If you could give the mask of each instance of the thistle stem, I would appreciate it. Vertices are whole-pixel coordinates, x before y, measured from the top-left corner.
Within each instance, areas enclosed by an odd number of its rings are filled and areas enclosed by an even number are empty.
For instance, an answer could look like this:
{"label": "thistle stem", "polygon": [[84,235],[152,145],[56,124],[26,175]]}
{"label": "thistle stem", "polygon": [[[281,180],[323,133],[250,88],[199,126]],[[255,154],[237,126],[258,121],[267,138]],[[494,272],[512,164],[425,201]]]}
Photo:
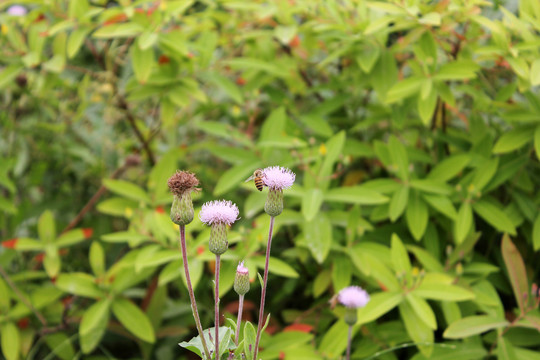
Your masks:
{"label": "thistle stem", "polygon": [[264,272],[263,285],[261,293],[261,299],[259,312],[258,325],[253,360],[257,360],[257,356],[258,352],[260,338],[264,320],[264,311],[266,292],[267,282],[268,276],[269,260],[271,248],[271,244],[274,224],[275,217],[271,216],[270,221],[269,234],[266,252],[265,267]]}
{"label": "thistle stem", "polygon": [[211,359],[209,351],[204,337],[196,302],[191,282],[188,263],[187,254],[185,235],[185,225],[180,225],[180,235],[181,249],[183,258],[183,262],[186,280],[188,291],[190,298],[192,313],[195,320],[196,325],[207,359],[209,360]]}
{"label": "thistle stem", "polygon": [[346,360],[350,360],[351,349],[352,335],[352,325],[349,325],[348,333],[347,350],[346,356]]}
{"label": "thistle stem", "polygon": [[220,264],[220,255],[216,254],[215,277],[215,360],[219,360],[219,286]]}
{"label": "thistle stem", "polygon": [[239,298],[239,305],[237,322],[235,338],[235,344],[238,345],[239,339],[239,332],[242,319],[243,312],[244,296],[245,295],[240,295]]}

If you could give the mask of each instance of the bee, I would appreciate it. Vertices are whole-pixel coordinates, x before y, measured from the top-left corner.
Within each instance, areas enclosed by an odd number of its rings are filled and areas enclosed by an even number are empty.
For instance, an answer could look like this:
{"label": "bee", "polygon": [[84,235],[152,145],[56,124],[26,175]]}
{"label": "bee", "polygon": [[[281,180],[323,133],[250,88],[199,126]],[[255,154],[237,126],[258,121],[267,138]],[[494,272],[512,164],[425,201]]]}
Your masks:
{"label": "bee", "polygon": [[262,178],[264,177],[263,171],[260,169],[258,169],[254,171],[253,175],[248,178],[245,182],[247,182],[253,180],[257,189],[261,192],[264,186],[264,183]]}

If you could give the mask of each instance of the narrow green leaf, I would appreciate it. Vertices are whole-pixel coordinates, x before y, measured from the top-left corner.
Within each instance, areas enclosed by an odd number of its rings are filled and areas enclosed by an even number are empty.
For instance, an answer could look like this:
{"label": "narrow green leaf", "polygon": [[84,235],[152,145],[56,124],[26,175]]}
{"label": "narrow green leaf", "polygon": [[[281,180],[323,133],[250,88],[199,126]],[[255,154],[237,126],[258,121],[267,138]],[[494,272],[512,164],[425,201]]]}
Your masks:
{"label": "narrow green leaf", "polygon": [[475,174],[471,184],[474,185],[474,189],[480,191],[484,189],[484,188],[494,176],[498,168],[499,162],[499,157],[487,160],[475,170]]}
{"label": "narrow green leaf", "polygon": [[433,300],[448,301],[464,301],[474,299],[475,295],[470,291],[460,287],[456,285],[446,284],[428,283],[424,282],[415,289],[412,292],[416,295],[425,299]]}
{"label": "narrow green leaf", "polygon": [[460,319],[451,324],[450,325],[443,334],[444,337],[450,339],[457,339],[466,338],[492,330],[507,326],[509,323],[505,319],[488,315],[480,315],[478,316],[472,316]]}
{"label": "narrow green leaf", "polygon": [[449,195],[453,192],[453,188],[445,183],[439,181],[428,179],[414,179],[410,181],[410,186],[423,192],[442,195]]}
{"label": "narrow green leaf", "polygon": [[245,182],[245,180],[251,176],[255,170],[261,167],[262,163],[258,160],[253,162],[243,163],[239,165],[234,166],[221,175],[214,189],[214,195],[216,196],[220,195]]}
{"label": "narrow green leaf", "polygon": [[509,233],[512,235],[516,235],[516,230],[512,222],[503,210],[500,209],[492,203],[485,200],[481,199],[473,203],[473,208],[476,213],[495,228],[500,231]]}
{"label": "narrow green leaf", "polygon": [[495,144],[493,149],[493,153],[498,154],[510,152],[519,149],[532,140],[534,135],[534,131],[528,126],[524,126],[504,133],[501,136]]}
{"label": "narrow green leaf", "polygon": [[319,352],[326,358],[331,359],[335,359],[339,357],[345,350],[347,346],[347,341],[348,325],[342,320],[340,320],[331,326],[329,330],[327,330],[320,343],[318,347]]}
{"label": "narrow green leaf", "polygon": [[408,253],[399,236],[394,233],[391,238],[391,256],[394,269],[398,275],[403,274],[403,275],[408,274],[411,270],[411,265]]}
{"label": "narrow green leaf", "polygon": [[112,310],[117,319],[124,325],[126,329],[139,338],[150,343],[155,343],[155,337],[154,330],[146,314],[140,310],[141,309],[128,300],[121,298],[116,298],[112,304]]}
{"label": "narrow green leaf", "polygon": [[78,273],[64,273],[59,275],[56,280],[55,284],[58,288],[71,294],[85,297],[96,298],[101,298],[105,296],[104,292],[97,286],[94,278],[90,275],[85,273],[80,272]]}
{"label": "narrow green leaf", "polygon": [[[276,257],[270,257],[269,262],[269,272],[278,275],[290,278],[295,278],[299,277],[299,275],[294,268],[282,260]],[[265,256],[255,256],[251,259],[257,266],[259,268],[264,269],[265,263]]]}
{"label": "narrow green leaf", "polygon": [[105,271],[105,254],[102,246],[98,241],[94,241],[90,247],[89,256],[89,261],[93,272],[96,277],[100,277]]}
{"label": "narrow green leaf", "polygon": [[476,75],[475,73],[480,69],[479,65],[472,61],[455,61],[442,65],[435,75],[434,79],[439,81],[448,80],[462,80],[474,78]]}
{"label": "narrow green leaf", "polygon": [[141,25],[134,23],[123,23],[121,24],[113,24],[102,27],[95,31],[92,36],[95,38],[103,39],[124,38],[129,37],[133,37],[137,35],[142,32],[143,28]]}
{"label": "narrow green leaf", "polygon": [[256,332],[254,326],[248,321],[247,321],[244,326],[244,347],[247,359],[252,359],[254,355],[255,346],[256,338]]}
{"label": "narrow green leaf", "polygon": [[336,292],[350,285],[352,274],[352,266],[351,262],[348,257],[340,256],[336,258],[332,265],[332,281],[333,287]]}
{"label": "narrow green leaf", "polygon": [[242,104],[244,102],[242,93],[236,84],[228,78],[216,72],[211,74],[208,78],[209,81],[217,86],[228,96],[238,104]]}
{"label": "narrow green leaf", "polygon": [[392,222],[394,222],[402,215],[405,210],[409,197],[409,190],[408,186],[400,185],[400,187],[392,196],[389,207],[389,217]]}
{"label": "narrow green leaf", "polygon": [[540,125],[538,126],[537,126],[534,132],[534,145],[537,158],[540,160]]}
{"label": "narrow green leaf", "polygon": [[14,64],[4,68],[0,73],[0,89],[2,89],[9,85],[9,84],[13,83],[13,81],[23,69],[24,67],[18,64]]}
{"label": "narrow green leaf", "polygon": [[532,234],[533,244],[534,250],[537,251],[540,249],[540,212],[537,216],[535,221],[534,221]]}
{"label": "narrow green leaf", "polygon": [[99,328],[102,323],[107,323],[109,318],[110,301],[108,298],[104,298],[96,302],[85,311],[82,317],[79,328],[79,334],[81,337],[89,334],[93,331]]}
{"label": "narrow green leaf", "polygon": [[326,142],[326,153],[318,175],[321,185],[325,190],[330,182],[330,177],[333,171],[335,164],[342,152],[343,147],[345,143],[346,135],[345,131],[343,130],[331,138]]}
{"label": "narrow green leaf", "polygon": [[81,27],[72,31],[68,38],[67,45],[67,54],[70,59],[74,57],[78,52],[83,42],[88,35],[91,29],[85,27]]}
{"label": "narrow green leaf", "polygon": [[[496,350],[498,360],[526,360],[526,356],[518,356],[516,349],[509,340],[504,337],[498,337],[497,342],[497,352]],[[537,355],[535,360],[539,360]],[[538,353],[535,354],[538,355]]]}
{"label": "narrow green leaf", "polygon": [[438,163],[431,171],[428,176],[428,178],[434,180],[442,182],[448,181],[460,173],[467,166],[471,159],[468,154],[462,154],[458,155],[454,155],[443,160]]}
{"label": "narrow green leaf", "polygon": [[322,264],[328,255],[332,241],[332,226],[326,214],[320,213],[318,217],[312,221],[304,223],[304,236],[308,247],[315,259],[320,264]]}
{"label": "narrow green leaf", "polygon": [[18,360],[20,353],[20,342],[21,342],[19,330],[17,328],[12,322],[5,322],[1,327],[0,335],[1,339],[0,343],[3,355],[5,356],[6,360]]}
{"label": "narrow green leaf", "polygon": [[379,318],[383,315],[390,311],[403,301],[404,297],[401,292],[380,292],[370,295],[370,300],[367,305],[363,308],[358,309],[358,324],[366,324]]}
{"label": "narrow green leaf", "polygon": [[64,332],[58,332],[51,334],[45,336],[45,341],[50,350],[52,354],[56,355],[59,359],[64,360],[72,360],[76,358],[75,353],[75,349],[72,343],[72,339]]}
{"label": "narrow green leaf", "polygon": [[457,212],[454,207],[452,203],[448,197],[440,195],[425,194],[422,194],[424,200],[433,208],[442,214],[446,216],[452,220],[456,220],[457,216]]}
{"label": "narrow green leaf", "polygon": [[59,236],[55,243],[59,248],[64,247],[71,246],[81,242],[85,240],[86,239],[85,232],[83,229],[75,229],[64,233]]}
{"label": "narrow green leaf", "polygon": [[336,188],[330,190],[324,193],[324,200],[327,201],[343,202],[348,203],[366,205],[373,205],[386,203],[390,200],[387,197],[381,194],[374,190],[369,189],[360,185],[361,186],[356,186]]}
{"label": "narrow green leaf", "polygon": [[150,199],[147,193],[139,186],[129,182],[122,180],[104,179],[103,184],[107,189],[117,194],[133,200],[141,201],[145,203],[150,203]]}
{"label": "narrow green leaf", "polygon": [[436,92],[433,88],[428,94],[426,98],[419,96],[417,102],[417,107],[420,118],[422,122],[427,127],[431,122],[435,108],[437,104],[437,99],[438,97]]}
{"label": "narrow green leaf", "polygon": [[406,211],[406,217],[409,230],[415,239],[419,241],[423,236],[427,227],[429,216],[428,208],[418,191],[413,191],[408,203]]}
{"label": "narrow green leaf", "polygon": [[417,296],[413,293],[407,293],[406,299],[409,304],[416,314],[430,329],[435,330],[437,329],[437,324],[435,315],[430,305],[422,298]]}
{"label": "narrow green leaf", "polygon": [[392,162],[392,167],[397,173],[400,179],[404,181],[408,180],[409,176],[409,162],[406,149],[405,147],[396,137],[392,135],[389,139],[388,143],[388,147],[390,155]]}
{"label": "narrow green leaf", "polygon": [[423,81],[422,77],[414,76],[401,81],[400,81],[393,86],[388,92],[386,98],[386,103],[390,104],[401,100],[419,92],[421,86]]}
{"label": "narrow green leaf", "polygon": [[408,334],[414,342],[418,344],[417,346],[422,354],[429,358],[433,350],[434,335],[433,332],[417,314],[409,302],[402,302],[399,306],[399,311]]}
{"label": "narrow green leaf", "polygon": [[472,226],[473,222],[473,217],[472,210],[471,206],[469,202],[463,202],[459,210],[457,220],[455,223],[455,240],[457,245],[463,242],[470,230]]}
{"label": "narrow green leaf", "polygon": [[527,274],[522,256],[521,255],[507,234],[504,234],[501,246],[502,255],[506,266],[509,278],[517,302],[522,313],[528,305],[530,296],[529,285],[527,278]]}
{"label": "narrow green leaf", "polygon": [[318,213],[323,201],[323,192],[317,188],[306,190],[302,198],[302,205],[301,207],[303,216],[308,222],[314,219]]}
{"label": "narrow green leaf", "polygon": [[51,211],[47,210],[41,215],[38,221],[38,232],[40,239],[43,243],[49,243],[54,240],[56,236],[56,232],[55,223],[53,215]]}
{"label": "narrow green leaf", "polygon": [[139,82],[144,84],[148,79],[152,71],[154,63],[154,52],[153,48],[148,48],[144,50],[137,44],[133,44],[131,47],[131,57],[132,65],[136,78]]}

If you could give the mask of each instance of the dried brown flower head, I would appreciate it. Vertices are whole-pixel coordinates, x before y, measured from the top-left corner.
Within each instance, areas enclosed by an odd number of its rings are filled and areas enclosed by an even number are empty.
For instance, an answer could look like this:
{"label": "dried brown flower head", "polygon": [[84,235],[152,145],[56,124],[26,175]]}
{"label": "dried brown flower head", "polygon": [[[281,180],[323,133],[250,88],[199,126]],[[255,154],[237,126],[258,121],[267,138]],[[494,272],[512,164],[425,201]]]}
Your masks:
{"label": "dried brown flower head", "polygon": [[187,192],[193,191],[197,191],[196,186],[199,185],[199,181],[194,174],[187,171],[178,171],[170,177],[168,181],[168,186],[172,193],[178,196],[180,196]]}

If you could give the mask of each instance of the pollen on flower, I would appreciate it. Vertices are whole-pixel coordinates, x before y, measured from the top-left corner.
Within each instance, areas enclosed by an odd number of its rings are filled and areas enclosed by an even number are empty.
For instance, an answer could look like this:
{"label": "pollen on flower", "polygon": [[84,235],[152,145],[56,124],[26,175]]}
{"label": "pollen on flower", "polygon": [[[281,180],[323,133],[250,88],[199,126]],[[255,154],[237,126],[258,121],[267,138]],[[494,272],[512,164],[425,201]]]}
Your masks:
{"label": "pollen on flower", "polygon": [[224,223],[230,225],[234,223],[238,218],[239,212],[238,208],[235,204],[230,201],[220,200],[215,200],[203,204],[202,208],[199,214],[200,220],[204,223],[208,225],[219,223]]}
{"label": "pollen on flower", "polygon": [[189,191],[197,190],[194,188],[199,185],[199,181],[194,174],[187,171],[178,171],[168,179],[168,186],[172,193],[176,195],[180,196]]}
{"label": "pollen on flower", "polygon": [[338,301],[343,305],[349,308],[358,308],[363,307],[369,302],[370,298],[367,292],[360,287],[356,286],[350,286],[341,290],[338,295]]}
{"label": "pollen on flower", "polygon": [[295,175],[290,169],[282,167],[276,166],[264,168],[263,171],[263,180],[265,185],[271,189],[278,190],[287,189],[291,187],[294,183],[295,179]]}

